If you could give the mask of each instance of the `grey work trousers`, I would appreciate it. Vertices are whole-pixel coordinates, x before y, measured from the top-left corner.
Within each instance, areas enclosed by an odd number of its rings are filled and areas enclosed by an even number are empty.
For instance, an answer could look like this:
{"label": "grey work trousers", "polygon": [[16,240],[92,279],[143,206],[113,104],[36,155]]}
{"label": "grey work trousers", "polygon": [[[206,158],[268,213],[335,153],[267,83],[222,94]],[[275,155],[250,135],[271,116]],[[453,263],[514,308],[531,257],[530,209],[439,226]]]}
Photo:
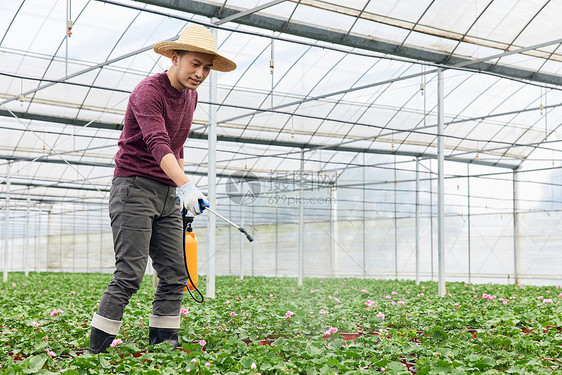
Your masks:
{"label": "grey work trousers", "polygon": [[179,316],[183,294],[183,288],[187,280],[184,257],[182,222],[175,187],[162,184],[153,180],[138,177],[113,177],[109,202],[109,211],[113,236],[116,268],[113,277],[101,299],[97,314],[102,317],[120,321],[131,296],[139,289],[146,267],[149,255],[152,260],[153,267],[157,272],[159,281],[153,302],[153,316]]}

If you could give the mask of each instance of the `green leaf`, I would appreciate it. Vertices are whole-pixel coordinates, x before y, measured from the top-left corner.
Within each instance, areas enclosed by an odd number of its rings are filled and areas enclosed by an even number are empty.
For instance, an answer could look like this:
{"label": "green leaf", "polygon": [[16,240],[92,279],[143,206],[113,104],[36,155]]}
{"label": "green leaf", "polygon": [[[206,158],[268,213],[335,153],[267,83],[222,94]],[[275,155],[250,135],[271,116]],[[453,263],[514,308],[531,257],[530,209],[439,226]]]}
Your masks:
{"label": "green leaf", "polygon": [[285,344],[287,340],[283,337],[278,337],[271,345],[274,347],[281,346]]}
{"label": "green leaf", "polygon": [[309,343],[308,343],[306,348],[307,352],[311,354],[313,356],[319,355],[323,353],[324,353],[324,351],[317,347]]}
{"label": "green leaf", "polygon": [[31,357],[26,360],[27,367],[28,368],[23,370],[24,373],[28,373],[29,374],[38,372],[44,365],[47,359],[46,355],[43,354],[41,355]]}
{"label": "green leaf", "polygon": [[339,350],[343,345],[344,340],[340,338],[336,338],[332,340],[328,345],[329,348],[335,351]]}
{"label": "green leaf", "polygon": [[477,368],[481,370],[486,370],[490,369],[494,367],[496,362],[490,357],[486,356],[482,356],[482,357],[475,355],[470,355],[467,359],[470,366],[476,367]]}
{"label": "green leaf", "polygon": [[250,368],[252,363],[254,363],[254,361],[251,357],[247,356],[241,358],[240,363],[246,368]]}
{"label": "green leaf", "polygon": [[337,367],[339,365],[339,361],[334,357],[329,357],[327,363],[327,365],[333,367]]}
{"label": "green leaf", "polygon": [[103,368],[108,368],[110,365],[110,363],[105,356],[101,356],[99,357],[100,361],[100,366]]}

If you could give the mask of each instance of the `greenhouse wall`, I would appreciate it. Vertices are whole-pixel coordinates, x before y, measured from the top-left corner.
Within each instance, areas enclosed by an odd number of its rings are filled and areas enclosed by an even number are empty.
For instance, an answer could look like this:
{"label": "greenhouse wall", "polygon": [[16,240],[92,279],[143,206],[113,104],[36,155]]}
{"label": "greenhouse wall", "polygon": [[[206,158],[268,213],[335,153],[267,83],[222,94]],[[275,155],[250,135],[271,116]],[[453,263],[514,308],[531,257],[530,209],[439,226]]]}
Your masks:
{"label": "greenhouse wall", "polygon": [[[369,220],[323,221],[311,221],[304,224],[304,277],[342,277],[415,279],[416,272],[415,218],[382,218]],[[508,283],[514,283],[513,215],[476,215],[470,218],[470,242],[468,240],[469,217],[457,215],[447,216],[445,222],[446,273],[448,281],[462,281]],[[246,225],[246,229],[254,236],[255,241],[251,243],[233,227],[218,226],[216,244],[216,271],[218,275],[269,276],[297,276],[298,242],[298,223],[280,223],[276,224]],[[24,271],[27,258],[27,269],[31,271],[95,272],[112,273],[114,261],[111,232],[68,234],[63,231],[48,236],[30,237],[26,243],[25,237],[12,237],[9,242],[8,271]],[[536,284],[562,284],[562,276],[556,266],[562,262],[562,235],[557,229],[562,219],[561,211],[519,213],[519,262],[520,282]],[[437,218],[422,217],[419,221],[420,280],[437,280]],[[199,274],[206,274],[207,261],[206,220],[197,220],[194,227],[199,243]],[[146,273],[153,273],[149,265]],[[1,241],[3,252],[5,241]]]}

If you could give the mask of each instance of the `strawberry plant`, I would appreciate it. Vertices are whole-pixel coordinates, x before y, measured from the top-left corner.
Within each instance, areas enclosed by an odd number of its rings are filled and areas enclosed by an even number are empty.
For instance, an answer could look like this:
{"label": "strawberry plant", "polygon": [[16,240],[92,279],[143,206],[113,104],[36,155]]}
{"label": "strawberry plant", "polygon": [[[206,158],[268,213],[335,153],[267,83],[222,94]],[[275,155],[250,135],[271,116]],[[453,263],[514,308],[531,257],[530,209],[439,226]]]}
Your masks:
{"label": "strawberry plant", "polygon": [[[167,344],[148,346],[148,322],[154,290],[151,278],[147,277],[128,305],[117,341],[107,354],[91,355],[87,351],[91,318],[112,275],[98,274],[32,273],[29,277],[16,273],[10,275],[10,283],[0,284],[0,367],[5,374],[59,373],[70,374],[122,373],[139,374],[275,374],[279,373],[342,374],[373,373],[405,374],[562,373],[562,290],[558,287],[482,284],[448,283],[448,295],[438,297],[436,282],[424,282],[418,286],[412,281],[352,279],[306,279],[300,288],[292,278],[247,277],[242,280],[230,276],[216,277],[217,298],[197,304],[186,294],[181,315],[180,350],[174,350]],[[204,293],[205,282],[202,277],[199,283]]]}

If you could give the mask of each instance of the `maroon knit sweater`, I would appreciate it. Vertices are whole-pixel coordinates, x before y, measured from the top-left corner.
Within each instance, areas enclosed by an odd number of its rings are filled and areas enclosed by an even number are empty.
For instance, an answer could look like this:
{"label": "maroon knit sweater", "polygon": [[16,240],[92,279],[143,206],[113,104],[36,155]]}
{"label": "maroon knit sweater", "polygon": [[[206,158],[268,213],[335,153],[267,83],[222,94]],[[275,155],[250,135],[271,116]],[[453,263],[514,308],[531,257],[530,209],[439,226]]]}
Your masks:
{"label": "maroon knit sweater", "polygon": [[123,130],[118,141],[119,150],[116,155],[114,175],[123,177],[138,176],[146,177],[160,182],[167,185],[175,185],[160,167],[161,160],[166,154],[171,153],[178,159],[183,159],[183,146],[188,136],[191,126],[194,112],[197,102],[197,91],[186,89],[182,94],[171,85],[165,72],[148,77],[141,81],[131,93],[126,111]]}

